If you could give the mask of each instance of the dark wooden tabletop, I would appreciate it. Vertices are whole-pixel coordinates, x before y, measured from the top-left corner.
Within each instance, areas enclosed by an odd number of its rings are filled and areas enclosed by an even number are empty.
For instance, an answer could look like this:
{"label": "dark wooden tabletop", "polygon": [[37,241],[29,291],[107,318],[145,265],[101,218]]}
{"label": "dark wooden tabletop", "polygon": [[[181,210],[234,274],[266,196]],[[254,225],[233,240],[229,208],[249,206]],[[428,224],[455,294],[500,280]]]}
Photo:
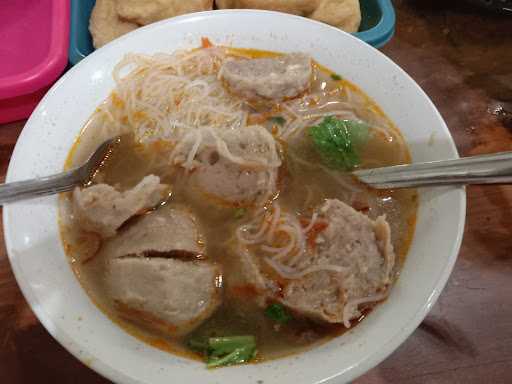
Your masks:
{"label": "dark wooden tabletop", "polygon": [[[512,383],[512,187],[506,186],[468,187],[467,223],[463,243],[453,274],[434,308],[422,324],[403,345],[381,364],[357,380],[357,384],[403,383],[468,384],[473,383]],[[382,51],[408,72],[430,96],[444,117],[454,137],[461,155],[471,155],[512,149],[512,16],[487,14],[460,1],[396,0],[397,24],[396,36]],[[104,379],[76,360],[49,335],[35,317],[22,296],[9,265],[2,238],[0,253],[0,383],[108,383]],[[24,122],[0,125],[0,177],[5,177],[10,155]]]}

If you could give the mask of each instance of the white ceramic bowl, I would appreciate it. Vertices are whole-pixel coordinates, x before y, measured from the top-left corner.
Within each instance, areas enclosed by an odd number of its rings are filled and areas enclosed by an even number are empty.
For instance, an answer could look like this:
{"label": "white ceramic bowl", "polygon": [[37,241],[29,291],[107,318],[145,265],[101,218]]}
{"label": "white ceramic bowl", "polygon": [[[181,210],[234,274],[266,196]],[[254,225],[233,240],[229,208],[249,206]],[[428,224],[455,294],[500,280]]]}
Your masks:
{"label": "white ceramic bowl", "polygon": [[[9,205],[4,208],[4,229],[9,258],[17,280],[27,300],[43,325],[60,343],[79,359],[101,374],[118,383],[255,383],[261,379],[264,383],[307,384],[323,382],[337,383],[351,380],[379,363],[407,338],[423,319],[443,288],[455,262],[461,241],[465,215],[465,192],[462,188],[422,189],[416,232],[404,269],[388,300],[350,332],[306,353],[260,364],[233,367],[209,371],[201,363],[180,358],[153,348],[130,336],[114,324],[92,304],[73,274],[63,251],[57,227],[57,196]],[[400,68],[378,51],[348,34],[320,23],[284,14],[260,11],[214,11],[178,17],[139,29],[96,51],[73,68],[54,85],[31,116],[20,136],[12,157],[7,178],[8,182],[52,174],[61,171],[68,152],[84,123],[113,87],[112,68],[126,52],[152,53],[198,46],[201,36],[207,36],[216,44],[280,51],[303,51],[359,86],[376,101],[399,127],[410,145],[414,162],[458,157],[453,141],[438,111],[417,84]]]}

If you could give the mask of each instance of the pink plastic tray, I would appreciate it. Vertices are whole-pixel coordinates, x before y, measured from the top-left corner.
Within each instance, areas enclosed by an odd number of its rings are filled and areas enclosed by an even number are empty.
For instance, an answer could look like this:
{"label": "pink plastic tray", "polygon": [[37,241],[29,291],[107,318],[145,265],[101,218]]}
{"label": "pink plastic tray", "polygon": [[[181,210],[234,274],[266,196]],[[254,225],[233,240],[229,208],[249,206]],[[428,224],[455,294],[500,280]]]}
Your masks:
{"label": "pink plastic tray", "polygon": [[0,67],[0,123],[18,120],[28,117],[48,88],[62,72],[66,66],[69,37],[69,0],[0,0]]}

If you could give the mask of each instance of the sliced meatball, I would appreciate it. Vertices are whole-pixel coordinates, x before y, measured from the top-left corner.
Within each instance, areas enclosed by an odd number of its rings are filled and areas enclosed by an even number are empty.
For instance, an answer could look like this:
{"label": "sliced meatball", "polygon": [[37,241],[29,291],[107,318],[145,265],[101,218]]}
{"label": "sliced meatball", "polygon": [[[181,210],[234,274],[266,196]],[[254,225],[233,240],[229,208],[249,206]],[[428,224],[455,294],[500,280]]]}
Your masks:
{"label": "sliced meatball", "polygon": [[159,177],[153,175],[149,175],[142,179],[140,183],[133,188],[124,192],[120,192],[110,185],[104,184],[98,184],[84,189],[76,188],[73,193],[73,212],[80,226],[86,231],[97,233],[104,238],[115,236],[117,230],[126,220],[135,215],[155,206],[164,199],[169,190],[169,187],[160,183]]}
{"label": "sliced meatball", "polygon": [[192,177],[198,188],[207,194],[227,203],[239,205],[250,205],[260,198],[262,202],[271,197],[276,189],[277,170],[281,163],[273,136],[262,126],[252,126],[237,130],[228,130],[220,135],[222,145],[208,146],[202,148],[197,157],[199,164]]}
{"label": "sliced meatball", "polygon": [[220,269],[216,265],[206,261],[183,261],[177,259],[124,257],[109,261],[106,279],[106,285],[120,315],[126,319],[142,324],[171,336],[180,336],[190,332],[210,316],[221,303]]}
{"label": "sliced meatball", "polygon": [[217,161],[213,161],[205,160],[192,176],[195,183],[201,191],[228,204],[244,205],[248,205],[255,201],[259,196],[263,196],[269,187],[274,191],[275,185],[269,178],[273,176],[266,172],[245,168],[234,163],[223,157],[220,157],[215,149],[210,149],[201,153],[199,159],[216,157]]}
{"label": "sliced meatball", "polygon": [[100,256],[108,259],[112,259],[128,255],[134,255],[142,257],[149,254],[165,253],[170,256],[185,253],[196,255],[203,253],[204,247],[195,217],[188,211],[183,208],[171,207],[167,205],[152,212],[142,216],[126,228],[120,231],[118,235],[105,241],[100,251]]}
{"label": "sliced meatball", "polygon": [[326,201],[320,209],[319,219],[327,222],[326,228],[317,235],[315,243],[316,250],[309,258],[309,263],[304,268],[323,266],[341,267],[341,272],[334,272],[326,269],[311,273],[299,279],[291,281],[284,290],[283,303],[295,310],[331,323],[344,322],[346,326],[351,326],[349,321],[360,316],[359,305],[382,300],[391,281],[395,258],[390,236],[390,227],[383,216],[374,221],[338,200],[332,199]]}
{"label": "sliced meatball", "polygon": [[348,205],[336,199],[329,199],[320,207],[319,218],[327,221],[328,225],[324,231],[319,233],[317,240],[318,256],[318,263],[327,262],[335,262],[343,267],[347,267],[354,275],[364,276],[369,284],[376,289],[391,281],[391,271],[395,262],[395,257],[391,241],[391,232],[389,226],[384,216],[380,216],[376,220],[372,220],[367,216],[355,210]]}
{"label": "sliced meatball", "polygon": [[324,321],[331,323],[339,323],[343,322],[343,306],[345,299],[343,285],[343,278],[340,274],[327,271],[319,271],[307,275],[301,278],[297,281],[291,281],[286,285],[282,296],[279,300],[291,309],[300,314],[307,317]]}
{"label": "sliced meatball", "polygon": [[[276,143],[273,137],[264,127],[255,125],[233,130],[227,130],[218,132],[210,131],[203,133],[193,132],[181,142],[172,156],[174,164],[181,166],[191,172],[190,177],[192,187],[213,198],[220,202],[232,205],[251,205],[258,199],[264,201],[272,196],[276,189],[277,171],[281,163]],[[189,154],[194,151],[194,158]]]}
{"label": "sliced meatball", "polygon": [[281,161],[278,151],[278,147],[274,138],[265,127],[258,125],[252,125],[243,127],[239,129],[230,129],[219,132],[218,135],[220,142],[217,146],[220,154],[226,157],[233,162],[249,168],[262,169],[280,167]]}
{"label": "sliced meatball", "polygon": [[243,97],[249,100],[265,99],[274,101],[293,98],[298,96],[307,90],[310,86],[312,74],[312,68],[311,59],[308,55],[301,53],[294,53],[272,58],[263,58],[243,60],[234,60],[225,62],[220,70],[219,75],[225,85],[230,91]]}
{"label": "sliced meatball", "polygon": [[[307,239],[307,248],[300,254],[294,253],[288,258],[281,256],[278,264],[263,261],[272,259],[273,255],[266,252],[274,245],[261,243],[247,247],[251,252],[240,252],[240,258],[249,274],[248,280],[265,290],[265,299],[282,303],[298,314],[314,319],[331,323],[343,323],[346,327],[350,327],[350,321],[359,317],[364,306],[385,299],[388,288],[392,281],[395,256],[391,240],[390,227],[383,216],[373,220],[337,199],[329,199],[317,210],[314,223],[301,231]],[[292,223],[286,227],[290,228],[297,225]],[[265,232],[265,238],[271,237]],[[276,293],[276,285],[280,289]]]}
{"label": "sliced meatball", "polygon": [[232,255],[230,255],[230,264],[224,266],[225,275],[230,277],[225,282],[225,290],[233,297],[245,302],[250,302],[260,307],[264,307],[272,289],[272,281],[266,278],[262,273],[257,259],[242,247],[237,247]]}

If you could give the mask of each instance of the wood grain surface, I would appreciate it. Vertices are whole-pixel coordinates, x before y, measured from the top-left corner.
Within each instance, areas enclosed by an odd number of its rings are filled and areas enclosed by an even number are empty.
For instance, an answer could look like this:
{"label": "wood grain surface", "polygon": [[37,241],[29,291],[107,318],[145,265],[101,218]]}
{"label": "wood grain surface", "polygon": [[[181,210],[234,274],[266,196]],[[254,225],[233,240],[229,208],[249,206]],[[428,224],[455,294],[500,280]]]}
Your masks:
{"label": "wood grain surface", "polygon": [[[467,224],[461,251],[453,273],[439,300],[423,323],[402,346],[381,364],[357,380],[357,384],[404,383],[468,384],[477,383],[512,383],[512,187],[506,186],[468,188]],[[444,117],[455,139],[462,156],[512,149],[512,16],[489,14],[467,5],[464,1],[398,1],[394,3],[397,11],[397,28],[395,37],[382,51],[407,71],[430,96]],[[52,339],[35,317],[22,296],[9,265],[2,238],[0,252],[0,383],[104,383],[108,382],[75,359]],[[24,122],[0,125],[0,177],[4,179],[12,150]]]}

